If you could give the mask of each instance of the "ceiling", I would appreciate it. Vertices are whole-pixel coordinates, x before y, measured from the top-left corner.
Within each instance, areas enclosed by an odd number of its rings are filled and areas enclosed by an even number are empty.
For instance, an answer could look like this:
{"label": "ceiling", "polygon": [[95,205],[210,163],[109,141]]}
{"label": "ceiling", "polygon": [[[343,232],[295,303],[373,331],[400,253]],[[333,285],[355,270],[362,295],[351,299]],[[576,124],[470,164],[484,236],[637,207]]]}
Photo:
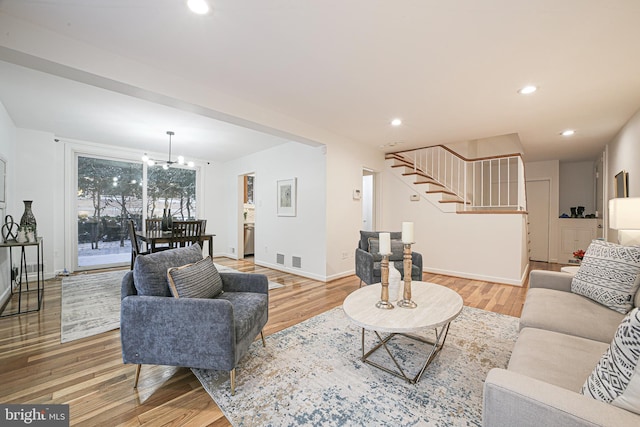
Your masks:
{"label": "ceiling", "polygon": [[[480,139],[514,133],[519,135],[526,161],[594,159],[640,106],[640,2],[636,0],[482,0],[400,0],[396,1],[372,0],[209,0],[213,11],[202,17],[187,11],[184,0],[0,0],[0,13],[29,22],[94,47],[193,82],[343,138],[386,151]],[[54,132],[59,137],[120,144],[145,150],[159,150],[158,143],[168,145],[165,130],[175,130],[174,146],[188,156],[215,161],[226,161],[294,139],[289,131],[260,133],[260,126],[239,127],[236,120],[216,120],[204,109],[184,109],[119,93],[0,61],[0,98],[17,126]],[[536,93],[526,96],[516,93],[526,83],[540,87]],[[559,136],[567,127],[577,130],[573,138]],[[399,128],[388,125],[395,116],[404,120]]]}

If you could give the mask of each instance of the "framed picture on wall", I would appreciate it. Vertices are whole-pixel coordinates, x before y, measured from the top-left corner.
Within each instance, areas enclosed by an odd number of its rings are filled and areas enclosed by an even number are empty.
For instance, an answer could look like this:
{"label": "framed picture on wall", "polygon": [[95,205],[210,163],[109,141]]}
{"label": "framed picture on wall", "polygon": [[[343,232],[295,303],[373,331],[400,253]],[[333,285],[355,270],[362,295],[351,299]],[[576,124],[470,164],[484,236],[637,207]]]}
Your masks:
{"label": "framed picture on wall", "polygon": [[6,161],[4,158],[0,157],[0,207],[4,207],[6,202]]}
{"label": "framed picture on wall", "polygon": [[628,172],[624,171],[624,170],[615,175],[615,198],[619,198],[628,197]]}
{"label": "framed picture on wall", "polygon": [[277,181],[277,216],[296,216],[296,204],[297,200],[296,178]]}

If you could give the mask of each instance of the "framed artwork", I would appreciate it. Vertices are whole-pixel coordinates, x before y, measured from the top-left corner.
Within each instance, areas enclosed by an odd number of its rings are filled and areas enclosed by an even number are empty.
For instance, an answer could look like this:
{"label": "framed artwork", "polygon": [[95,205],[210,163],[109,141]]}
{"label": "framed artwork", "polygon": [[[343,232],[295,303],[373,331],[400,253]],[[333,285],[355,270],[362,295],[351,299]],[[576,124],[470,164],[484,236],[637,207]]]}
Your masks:
{"label": "framed artwork", "polygon": [[624,170],[615,175],[615,198],[621,198],[628,197],[628,172],[624,171]]}
{"label": "framed artwork", "polygon": [[296,177],[291,179],[277,181],[277,216],[296,216]]}
{"label": "framed artwork", "polygon": [[6,201],[6,161],[4,158],[0,157],[0,206],[4,207],[4,205]]}

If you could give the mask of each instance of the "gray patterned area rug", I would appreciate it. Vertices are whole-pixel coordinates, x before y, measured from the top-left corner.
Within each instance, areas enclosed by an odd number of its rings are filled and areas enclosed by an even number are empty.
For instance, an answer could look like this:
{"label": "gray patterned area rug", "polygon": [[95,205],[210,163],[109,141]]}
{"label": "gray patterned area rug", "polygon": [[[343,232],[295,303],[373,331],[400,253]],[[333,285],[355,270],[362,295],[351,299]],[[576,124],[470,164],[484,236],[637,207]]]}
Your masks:
{"label": "gray patterned area rug", "polygon": [[[64,277],[62,281],[61,326],[61,342],[64,343],[120,328],[120,296],[121,282],[124,274],[130,270],[122,270],[110,272],[86,274]],[[220,272],[238,273],[238,271],[215,263]],[[269,281],[269,290],[285,286],[284,285]]]}
{"label": "gray patterned area rug", "polygon": [[83,274],[62,278],[61,326],[61,342],[63,343],[83,338],[119,328],[120,324],[120,289],[123,276],[128,270],[89,274]]}
{"label": "gray patterned area rug", "polygon": [[[452,324],[444,347],[417,384],[413,385],[360,361],[361,351],[361,329],[351,323],[339,307],[265,338],[268,345],[263,349],[260,339],[254,342],[236,370],[236,394],[231,396],[229,390],[229,374],[225,372],[193,369],[194,373],[230,421],[235,426],[481,426],[482,386],[488,371],[494,367],[506,367],[517,335],[518,318],[466,307]],[[424,344],[397,336],[391,341],[394,354],[412,378],[424,360]],[[386,365],[392,363],[384,351],[376,353],[379,362]],[[372,347],[374,342],[372,333],[367,335],[366,348]]]}

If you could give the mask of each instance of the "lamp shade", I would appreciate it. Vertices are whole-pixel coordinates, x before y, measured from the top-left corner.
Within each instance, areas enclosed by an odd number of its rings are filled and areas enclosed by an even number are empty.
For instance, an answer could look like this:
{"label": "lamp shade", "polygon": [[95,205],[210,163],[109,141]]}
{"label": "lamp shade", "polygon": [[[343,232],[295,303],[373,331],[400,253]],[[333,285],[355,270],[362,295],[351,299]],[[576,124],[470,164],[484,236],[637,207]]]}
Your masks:
{"label": "lamp shade", "polygon": [[640,198],[615,198],[609,200],[609,226],[611,229],[622,230],[640,230]]}

